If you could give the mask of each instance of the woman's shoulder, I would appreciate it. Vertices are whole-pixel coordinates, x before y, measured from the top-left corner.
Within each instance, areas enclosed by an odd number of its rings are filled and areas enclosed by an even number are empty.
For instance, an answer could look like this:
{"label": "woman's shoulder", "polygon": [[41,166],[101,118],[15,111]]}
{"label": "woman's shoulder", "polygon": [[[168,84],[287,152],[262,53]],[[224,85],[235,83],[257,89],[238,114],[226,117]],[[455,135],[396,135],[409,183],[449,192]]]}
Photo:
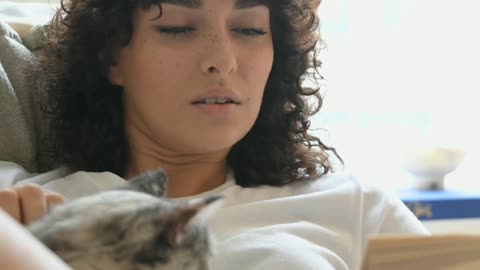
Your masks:
{"label": "woman's shoulder", "polygon": [[341,173],[330,173],[319,176],[309,178],[305,180],[300,180],[296,182],[291,183],[286,187],[293,191],[301,193],[333,192],[343,192],[347,191],[351,192],[352,190],[359,191],[363,191],[365,188],[357,178],[352,174],[343,172]]}
{"label": "woman's shoulder", "polygon": [[364,183],[352,173],[331,173],[313,179],[295,182],[281,187],[263,186],[252,188],[231,188],[226,197],[227,206],[239,207],[244,210],[250,208],[254,211],[262,211],[259,209],[269,209],[276,212],[290,213],[292,215],[300,215],[305,219],[314,223],[336,221],[334,226],[339,226],[345,222],[367,234],[374,233],[411,233],[428,234],[425,229],[412,213],[400,200],[396,195],[389,191]]}
{"label": "woman's shoulder", "polygon": [[364,212],[365,214],[369,213],[380,214],[387,216],[405,214],[410,220],[413,215],[394,192],[371,184],[351,173],[347,172],[344,173],[334,173],[328,174],[303,182],[295,183],[291,185],[292,193],[298,196],[311,196],[320,198],[324,201],[328,201],[334,204],[345,204]]}
{"label": "woman's shoulder", "polygon": [[246,192],[257,193],[271,193],[275,196],[283,197],[304,196],[313,196],[317,195],[330,196],[346,196],[353,197],[364,196],[377,197],[388,196],[388,193],[378,188],[365,184],[353,174],[346,172],[341,172],[339,173],[330,173],[315,177],[303,180],[299,180],[280,187],[264,186],[242,189]]}
{"label": "woman's shoulder", "polygon": [[253,187],[247,187],[243,188],[237,185],[231,187],[223,191],[229,201],[233,204],[240,204],[257,202],[275,200],[283,200],[287,199],[292,200],[313,199],[322,200],[333,200],[349,198],[354,199],[360,199],[364,196],[379,196],[386,195],[381,191],[367,186],[361,183],[354,175],[347,173],[332,173],[305,180],[301,180],[281,186],[273,186],[265,185]]}
{"label": "woman's shoulder", "polygon": [[317,194],[328,195],[332,197],[347,198],[347,197],[354,201],[357,201],[366,207],[372,207],[380,205],[387,206],[391,204],[396,204],[400,201],[397,195],[392,191],[371,184],[367,181],[350,172],[341,172],[339,173],[331,173],[309,179],[309,180],[295,182],[285,187],[291,191],[292,195],[298,194],[299,195],[311,194],[311,196]]}
{"label": "woman's shoulder", "polygon": [[360,214],[358,216],[365,232],[374,233],[409,233],[428,235],[429,233],[421,223],[393,191],[363,182],[361,179],[350,173],[332,174],[321,177],[312,181],[308,186],[307,190],[312,193],[331,193],[331,201],[332,205],[344,205],[346,210],[349,206],[350,210],[355,209]]}

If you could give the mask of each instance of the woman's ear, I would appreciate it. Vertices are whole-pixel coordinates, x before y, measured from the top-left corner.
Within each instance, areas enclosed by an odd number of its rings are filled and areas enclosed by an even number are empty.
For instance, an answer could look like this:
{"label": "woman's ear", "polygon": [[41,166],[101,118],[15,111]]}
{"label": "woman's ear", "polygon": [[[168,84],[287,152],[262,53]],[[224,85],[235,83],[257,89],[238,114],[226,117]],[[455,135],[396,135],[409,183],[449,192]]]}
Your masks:
{"label": "woman's ear", "polygon": [[112,84],[118,86],[123,86],[123,82],[122,73],[120,69],[120,65],[118,63],[119,54],[119,50],[118,49],[113,52],[113,53],[110,66],[109,67],[109,72],[108,76],[111,83]]}
{"label": "woman's ear", "polygon": [[116,61],[114,60],[110,66],[109,69],[109,74],[108,74],[110,82],[114,85],[121,86],[123,86],[123,81],[119,67]]}
{"label": "woman's ear", "polygon": [[98,54],[98,58],[101,63],[109,63],[108,70],[108,79],[112,85],[121,86],[123,86],[123,82],[120,70],[120,66],[118,64],[118,49],[114,51],[112,56],[111,59],[107,56],[107,53],[105,49],[101,50]]}

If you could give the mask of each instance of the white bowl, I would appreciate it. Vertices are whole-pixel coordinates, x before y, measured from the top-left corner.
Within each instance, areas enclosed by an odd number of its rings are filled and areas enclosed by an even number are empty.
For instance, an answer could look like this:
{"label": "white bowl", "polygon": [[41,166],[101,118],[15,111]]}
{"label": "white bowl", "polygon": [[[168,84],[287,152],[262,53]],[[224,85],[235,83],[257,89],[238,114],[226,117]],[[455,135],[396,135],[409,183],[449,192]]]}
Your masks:
{"label": "white bowl", "polygon": [[445,176],[455,170],[464,159],[465,153],[458,149],[439,147],[425,147],[427,148],[418,149],[411,151],[407,154],[402,167],[411,174],[413,178],[413,184],[415,188],[422,189],[444,189],[444,184]]}

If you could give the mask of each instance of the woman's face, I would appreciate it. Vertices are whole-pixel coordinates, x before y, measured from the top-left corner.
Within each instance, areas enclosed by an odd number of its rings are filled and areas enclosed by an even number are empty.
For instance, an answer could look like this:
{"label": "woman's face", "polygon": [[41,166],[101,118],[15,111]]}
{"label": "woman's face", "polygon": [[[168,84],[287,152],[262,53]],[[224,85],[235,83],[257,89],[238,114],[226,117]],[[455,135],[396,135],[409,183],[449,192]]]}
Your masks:
{"label": "woman's face", "polygon": [[115,63],[111,67],[110,78],[112,83],[123,87],[126,118],[126,129],[130,137],[141,138],[171,151],[195,154],[227,150],[247,134],[253,125],[258,115],[264,91],[273,64],[273,48],[268,7],[251,0],[167,0],[162,5],[162,16],[158,18],[160,10],[156,5],[147,10],[140,9],[135,12],[133,24],[134,29],[131,41],[128,46],[119,49],[115,56]]}

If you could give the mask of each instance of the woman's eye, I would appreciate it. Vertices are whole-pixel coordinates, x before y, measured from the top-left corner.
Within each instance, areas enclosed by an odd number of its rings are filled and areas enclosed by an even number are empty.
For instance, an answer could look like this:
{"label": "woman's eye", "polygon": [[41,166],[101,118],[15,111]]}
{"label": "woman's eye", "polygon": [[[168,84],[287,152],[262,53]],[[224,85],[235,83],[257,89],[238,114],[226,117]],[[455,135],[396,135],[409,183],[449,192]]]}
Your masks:
{"label": "woman's eye", "polygon": [[[191,27],[158,27],[158,31],[161,33],[176,36],[181,36],[186,35],[195,31],[195,29]],[[260,29],[250,28],[234,28],[233,31],[249,37],[261,36],[266,34],[266,32]]]}
{"label": "woman's eye", "polygon": [[161,33],[177,36],[185,35],[194,31],[195,29],[191,27],[159,27],[158,30]]}
{"label": "woman's eye", "polygon": [[255,36],[261,36],[266,34],[266,32],[260,29],[250,28],[241,28],[239,29],[235,29],[235,31],[242,34],[243,35],[254,37]]}

